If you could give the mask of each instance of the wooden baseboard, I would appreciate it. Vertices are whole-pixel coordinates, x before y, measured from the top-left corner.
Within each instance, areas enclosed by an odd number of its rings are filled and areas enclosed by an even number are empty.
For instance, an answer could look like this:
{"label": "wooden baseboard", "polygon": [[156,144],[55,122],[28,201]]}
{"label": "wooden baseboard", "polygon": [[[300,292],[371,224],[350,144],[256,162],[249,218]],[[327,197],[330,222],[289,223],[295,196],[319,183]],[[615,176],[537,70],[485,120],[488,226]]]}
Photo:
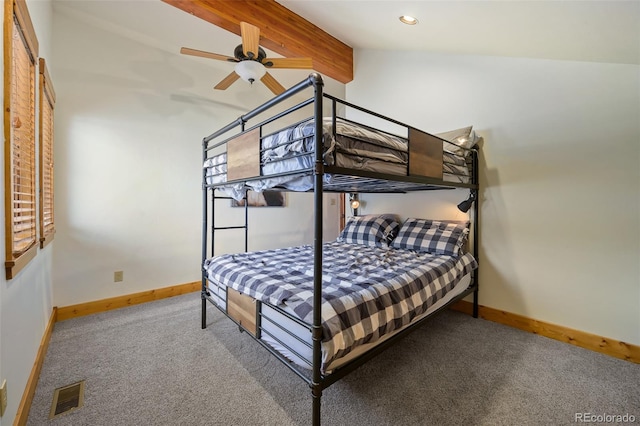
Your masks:
{"label": "wooden baseboard", "polygon": [[[635,345],[616,340],[603,337],[577,330],[528,318],[521,315],[479,305],[479,317],[484,319],[557,340],[611,356],[636,363],[640,363],[640,346]],[[462,300],[452,305],[451,309],[472,315],[473,303]]]}
{"label": "wooden baseboard", "polygon": [[63,307],[57,308],[57,321],[63,321],[69,319],[116,309],[171,297],[201,290],[201,281],[188,283],[126,295],[89,302]]}
{"label": "wooden baseboard", "polygon": [[36,390],[43,363],[45,359],[54,325],[57,320],[57,308],[54,307],[42,338],[32,370],[29,377],[20,403],[17,412],[14,422],[14,426],[21,426],[26,425],[31,406]]}

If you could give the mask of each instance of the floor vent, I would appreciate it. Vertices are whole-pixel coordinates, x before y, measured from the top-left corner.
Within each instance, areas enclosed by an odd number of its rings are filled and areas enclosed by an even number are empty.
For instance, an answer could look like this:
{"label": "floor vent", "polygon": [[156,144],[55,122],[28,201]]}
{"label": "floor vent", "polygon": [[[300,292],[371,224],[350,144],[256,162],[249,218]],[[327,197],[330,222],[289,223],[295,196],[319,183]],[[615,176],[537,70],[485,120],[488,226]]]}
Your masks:
{"label": "floor vent", "polygon": [[62,414],[70,412],[83,406],[84,398],[84,387],[85,381],[80,382],[55,389],[49,419],[51,419]]}

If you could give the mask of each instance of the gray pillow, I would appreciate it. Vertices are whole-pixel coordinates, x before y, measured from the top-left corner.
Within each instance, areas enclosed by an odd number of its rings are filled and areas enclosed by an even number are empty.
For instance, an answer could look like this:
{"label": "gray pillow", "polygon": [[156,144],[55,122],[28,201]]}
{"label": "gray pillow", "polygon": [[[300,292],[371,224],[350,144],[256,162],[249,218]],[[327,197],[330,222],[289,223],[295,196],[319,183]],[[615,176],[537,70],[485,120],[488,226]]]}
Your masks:
{"label": "gray pillow", "polygon": [[466,127],[441,133],[435,135],[452,143],[443,143],[443,150],[450,153],[460,156],[465,156],[469,154],[468,150],[457,148],[460,147],[469,149],[475,145],[478,139],[475,133],[472,129],[472,126]]}

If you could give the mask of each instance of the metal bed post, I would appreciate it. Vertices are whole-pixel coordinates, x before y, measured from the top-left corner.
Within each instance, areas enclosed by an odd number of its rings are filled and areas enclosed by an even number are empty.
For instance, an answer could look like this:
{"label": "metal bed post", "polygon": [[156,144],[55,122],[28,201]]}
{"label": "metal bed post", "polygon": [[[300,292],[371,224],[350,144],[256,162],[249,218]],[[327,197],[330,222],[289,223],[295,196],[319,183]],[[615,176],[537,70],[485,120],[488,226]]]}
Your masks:
{"label": "metal bed post", "polygon": [[[479,212],[479,206],[480,198],[478,189],[475,189],[476,193],[474,210],[474,236],[473,253],[478,263],[479,263],[479,252],[478,254],[479,246],[478,242],[479,240],[478,228]],[[474,279],[475,289],[473,293],[473,309],[472,314],[474,318],[478,318],[479,310],[479,274],[477,269],[474,273]],[[478,158],[478,150],[472,152],[473,181],[472,183],[479,189]]]}
{"label": "metal bed post", "polygon": [[[203,175],[202,186],[202,248],[201,271],[202,275],[201,296],[202,309],[201,320],[201,327],[202,329],[206,328],[206,280],[203,268],[207,253],[206,247],[207,241],[207,216],[208,212],[207,205],[206,168],[203,168],[202,177]],[[203,165],[206,160],[207,154],[206,150],[208,143],[204,138],[202,143],[203,147],[202,151],[203,161]]]}
{"label": "metal bed post", "polygon": [[314,281],[312,338],[313,344],[313,367],[311,388],[312,392],[312,425],[320,426],[320,419],[322,388],[321,361],[322,322],[321,313],[322,296],[323,226],[323,176],[324,172],[323,155],[323,110],[322,106],[323,96],[323,82],[321,76],[316,73],[312,73],[309,78],[314,87],[315,153],[314,192],[314,208],[315,212],[314,233]]}
{"label": "metal bed post", "polygon": [[246,253],[248,250],[248,208],[249,204],[248,195],[248,190],[245,194],[244,201],[245,201],[244,206],[244,212],[245,228],[244,249]]}
{"label": "metal bed post", "polygon": [[[248,210],[249,205],[248,194],[248,189],[244,194],[244,221],[245,219],[244,228],[245,233],[244,240],[244,249],[246,253],[248,250]],[[240,125],[241,131],[244,132],[246,128],[246,120],[242,119]]]}

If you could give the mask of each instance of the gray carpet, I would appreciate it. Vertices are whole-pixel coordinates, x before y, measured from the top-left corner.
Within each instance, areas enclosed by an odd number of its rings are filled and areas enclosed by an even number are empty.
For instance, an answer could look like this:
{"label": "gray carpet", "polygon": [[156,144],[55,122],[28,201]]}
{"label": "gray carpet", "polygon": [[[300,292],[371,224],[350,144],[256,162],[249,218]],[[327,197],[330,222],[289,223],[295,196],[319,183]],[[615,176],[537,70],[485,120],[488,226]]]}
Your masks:
{"label": "gray carpet", "polygon": [[[151,303],[56,323],[28,420],[30,425],[310,425],[311,395],[307,385],[213,307],[209,308],[208,329],[200,329],[200,300],[198,292]],[[323,425],[540,425],[575,423],[576,412],[594,415],[631,414],[640,423],[640,366],[583,349],[455,312],[445,312],[361,368],[324,391],[322,406]],[[54,389],[86,379],[85,403],[82,408],[49,421],[48,416]]]}

